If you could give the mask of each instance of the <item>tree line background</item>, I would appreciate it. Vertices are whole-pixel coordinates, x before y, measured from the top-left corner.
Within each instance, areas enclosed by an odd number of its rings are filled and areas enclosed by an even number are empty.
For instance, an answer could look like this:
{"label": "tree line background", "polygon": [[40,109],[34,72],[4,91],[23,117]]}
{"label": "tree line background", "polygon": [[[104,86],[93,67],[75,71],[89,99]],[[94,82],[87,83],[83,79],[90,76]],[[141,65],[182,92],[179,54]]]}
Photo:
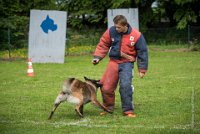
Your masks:
{"label": "tree line background", "polygon": [[[4,42],[7,40],[9,32],[11,33],[11,38],[15,40],[15,42],[11,43],[14,47],[19,48],[23,46],[23,44],[27,44],[27,40],[23,40],[28,38],[29,23],[30,9],[53,10],[68,11],[68,19],[67,23],[69,29],[76,30],[82,30],[101,29],[105,30],[107,26],[107,9],[126,8],[139,8],[139,17],[140,31],[145,32],[151,31],[151,28],[156,28],[171,27],[175,28],[174,33],[177,30],[183,30],[188,28],[188,26],[196,26],[200,25],[200,4],[199,0],[97,0],[34,0],[0,0],[0,30],[1,28],[0,42]],[[199,28],[197,32],[199,34]],[[0,48],[2,48],[1,44]]]}

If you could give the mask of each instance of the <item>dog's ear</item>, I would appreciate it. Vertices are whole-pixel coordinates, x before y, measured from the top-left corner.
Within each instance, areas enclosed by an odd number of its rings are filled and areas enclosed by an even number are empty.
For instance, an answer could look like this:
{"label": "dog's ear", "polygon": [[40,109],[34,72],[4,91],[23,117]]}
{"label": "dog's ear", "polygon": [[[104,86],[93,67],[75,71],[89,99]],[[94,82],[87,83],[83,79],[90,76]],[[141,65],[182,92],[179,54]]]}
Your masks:
{"label": "dog's ear", "polygon": [[99,80],[97,83],[96,81],[97,88],[100,87],[100,89],[103,85],[102,82],[101,84]]}
{"label": "dog's ear", "polygon": [[84,79],[87,80],[88,80],[88,78],[84,76]]}

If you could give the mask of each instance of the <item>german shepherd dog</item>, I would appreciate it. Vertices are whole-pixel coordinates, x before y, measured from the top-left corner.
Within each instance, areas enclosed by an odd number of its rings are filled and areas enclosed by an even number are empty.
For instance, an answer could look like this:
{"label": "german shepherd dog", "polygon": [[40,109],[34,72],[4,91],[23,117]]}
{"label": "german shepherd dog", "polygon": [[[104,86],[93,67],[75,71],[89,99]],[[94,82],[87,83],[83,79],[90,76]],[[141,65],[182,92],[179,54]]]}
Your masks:
{"label": "german shepherd dog", "polygon": [[51,119],[56,109],[62,102],[67,101],[76,105],[75,108],[75,110],[80,117],[83,117],[83,110],[84,104],[91,102],[95,105],[107,112],[110,113],[111,113],[107,108],[98,101],[96,96],[97,90],[97,88],[102,86],[103,85],[99,83],[99,80],[93,80],[86,77],[84,77],[85,81],[86,82],[83,82],[77,79],[73,78],[69,78],[65,80],[64,81],[62,90],[59,94],[55,100],[53,109],[52,110],[50,114],[48,119]]}

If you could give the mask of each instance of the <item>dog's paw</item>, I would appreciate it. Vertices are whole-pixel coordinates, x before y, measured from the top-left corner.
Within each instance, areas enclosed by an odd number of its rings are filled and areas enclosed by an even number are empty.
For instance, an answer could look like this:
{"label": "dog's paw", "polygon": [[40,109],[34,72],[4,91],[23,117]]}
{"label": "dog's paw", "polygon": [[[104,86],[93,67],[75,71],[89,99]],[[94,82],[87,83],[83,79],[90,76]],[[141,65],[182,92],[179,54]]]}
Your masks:
{"label": "dog's paw", "polygon": [[75,108],[76,113],[80,116],[79,117],[83,118],[84,117],[83,114],[82,114],[76,109]]}

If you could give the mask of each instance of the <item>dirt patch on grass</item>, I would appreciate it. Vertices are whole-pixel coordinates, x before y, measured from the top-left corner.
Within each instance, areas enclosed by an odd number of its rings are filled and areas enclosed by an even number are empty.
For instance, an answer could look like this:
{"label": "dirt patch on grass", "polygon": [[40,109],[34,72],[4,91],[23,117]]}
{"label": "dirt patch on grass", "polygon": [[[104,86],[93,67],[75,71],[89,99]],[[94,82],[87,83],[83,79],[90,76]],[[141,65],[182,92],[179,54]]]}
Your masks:
{"label": "dirt patch on grass", "polygon": [[155,48],[151,48],[149,49],[153,51],[166,52],[189,52],[192,51],[188,48],[183,48],[171,49],[167,49]]}
{"label": "dirt patch on grass", "polygon": [[169,50],[171,49],[162,50],[165,52],[187,52],[192,51],[190,49],[186,48],[177,48],[179,49],[175,49]]}

